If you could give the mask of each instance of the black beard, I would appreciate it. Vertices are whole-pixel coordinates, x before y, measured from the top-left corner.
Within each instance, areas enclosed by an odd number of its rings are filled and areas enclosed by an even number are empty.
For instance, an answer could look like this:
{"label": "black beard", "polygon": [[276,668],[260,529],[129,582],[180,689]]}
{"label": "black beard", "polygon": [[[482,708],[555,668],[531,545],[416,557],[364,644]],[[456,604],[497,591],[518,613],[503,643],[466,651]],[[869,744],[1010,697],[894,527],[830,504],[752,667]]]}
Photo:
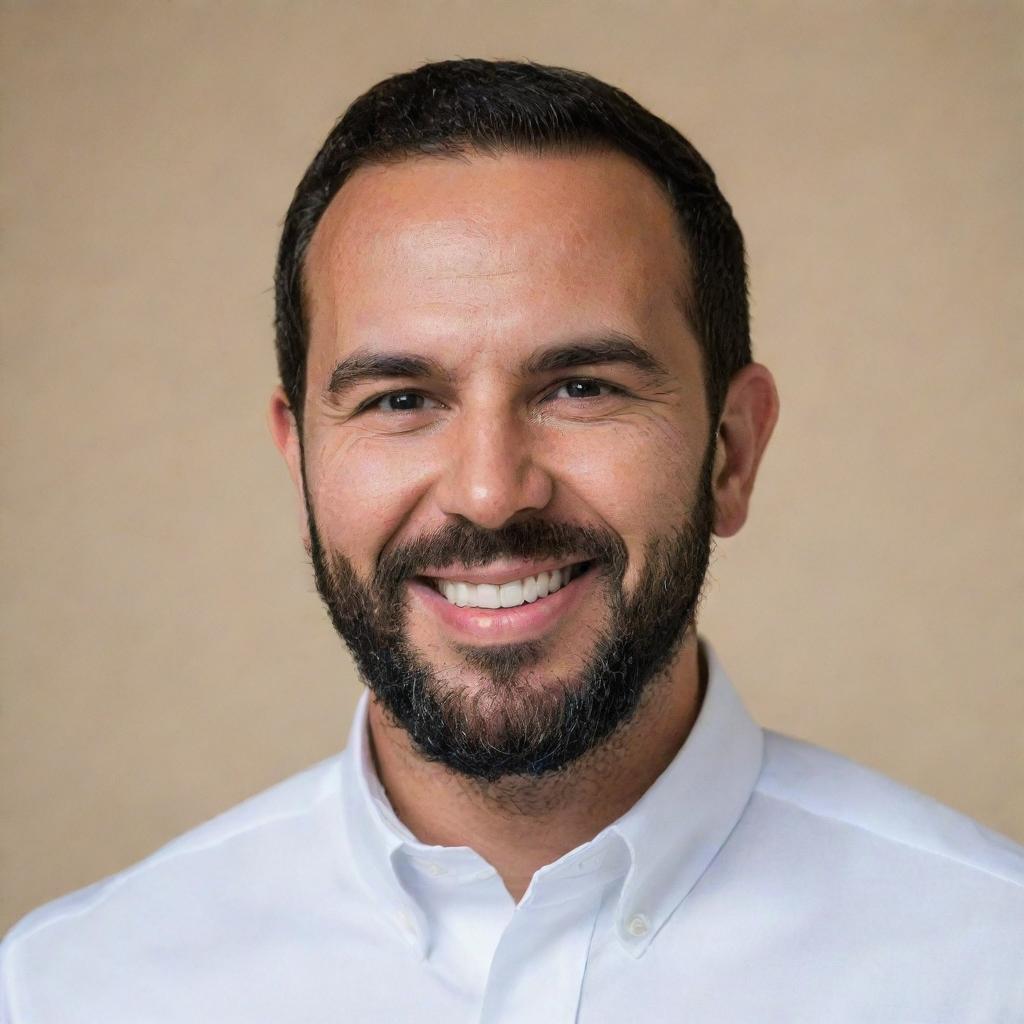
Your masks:
{"label": "black beard", "polygon": [[[407,731],[420,755],[466,777],[490,783],[511,776],[534,778],[563,769],[604,742],[632,718],[650,684],[669,667],[695,617],[711,552],[713,512],[711,484],[714,443],[706,455],[694,508],[679,529],[667,537],[654,537],[646,544],[644,568],[634,594],[627,598],[622,585],[628,559],[624,542],[612,531],[530,519],[490,531],[462,519],[382,556],[370,583],[361,580],[345,554],[324,551],[311,511],[309,516],[310,550],[317,587],[337,631],[349,649],[364,680],[389,718]],[[489,676],[492,684],[468,692],[457,677],[444,678],[408,644],[406,625],[409,580],[427,566],[444,567],[459,562],[470,568],[503,557],[591,562],[609,599],[610,624],[596,635],[591,654],[576,677],[531,684],[521,673],[542,659],[547,641],[485,646],[457,645],[468,666]]]}

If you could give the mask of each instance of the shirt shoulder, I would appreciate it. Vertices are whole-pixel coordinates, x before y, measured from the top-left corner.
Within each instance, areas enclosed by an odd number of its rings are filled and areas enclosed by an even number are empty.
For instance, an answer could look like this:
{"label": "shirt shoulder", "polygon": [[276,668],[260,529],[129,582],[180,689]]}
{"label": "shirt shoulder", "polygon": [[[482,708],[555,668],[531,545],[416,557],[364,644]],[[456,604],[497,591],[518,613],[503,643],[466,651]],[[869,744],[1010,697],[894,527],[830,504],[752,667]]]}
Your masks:
{"label": "shirt shoulder", "polygon": [[87,991],[130,950],[134,961],[144,961],[147,949],[172,941],[176,933],[224,937],[246,925],[240,919],[270,908],[274,892],[280,892],[290,870],[301,862],[308,879],[335,873],[333,863],[315,863],[337,855],[337,845],[323,842],[324,823],[339,821],[336,798],[342,782],[338,754],[246,800],[180,836],[141,861],[97,883],[47,903],[24,917],[8,932],[0,946],[0,1020],[20,1020],[13,1009],[22,993],[33,1002],[48,1003],[45,990]]}
{"label": "shirt shoulder", "polygon": [[765,729],[764,767],[754,792],[761,797],[789,806],[796,812],[817,819],[818,830],[824,833],[857,833],[896,859],[904,853],[919,862],[927,861],[932,870],[945,871],[951,876],[973,874],[991,879],[992,883],[1024,895],[1024,847],[945,805],[863,765],[812,744]]}
{"label": "shirt shoulder", "polygon": [[708,875],[724,883],[731,907],[742,906],[746,935],[754,935],[768,963],[781,950],[791,950],[784,973],[821,972],[825,964],[840,965],[848,992],[874,993],[874,1004],[860,1019],[1007,1021],[1020,1019],[1024,1006],[1024,977],[1019,970],[1020,950],[1024,944],[1024,848],[960,813],[873,770],[810,744],[766,731],[762,771],[743,816]]}

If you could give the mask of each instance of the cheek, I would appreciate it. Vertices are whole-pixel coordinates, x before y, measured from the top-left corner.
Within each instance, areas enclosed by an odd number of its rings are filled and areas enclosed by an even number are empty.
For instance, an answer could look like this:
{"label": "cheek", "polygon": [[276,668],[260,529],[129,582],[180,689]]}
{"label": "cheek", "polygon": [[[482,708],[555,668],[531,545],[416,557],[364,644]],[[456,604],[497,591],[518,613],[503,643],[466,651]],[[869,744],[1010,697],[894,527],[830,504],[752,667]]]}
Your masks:
{"label": "cheek", "polygon": [[325,544],[350,558],[360,573],[369,574],[381,550],[400,529],[421,495],[429,473],[429,461],[423,457],[410,457],[409,451],[398,451],[399,446],[376,445],[357,441],[342,446],[323,444],[318,452],[315,464],[307,467],[316,520]]}
{"label": "cheek", "polygon": [[698,431],[682,430],[661,420],[611,425],[607,431],[594,432],[560,446],[563,486],[573,494],[573,500],[623,538],[628,550],[630,562],[625,582],[627,589],[634,583],[645,555],[645,547],[651,536],[667,534],[683,522],[695,499],[704,450],[693,441]]}

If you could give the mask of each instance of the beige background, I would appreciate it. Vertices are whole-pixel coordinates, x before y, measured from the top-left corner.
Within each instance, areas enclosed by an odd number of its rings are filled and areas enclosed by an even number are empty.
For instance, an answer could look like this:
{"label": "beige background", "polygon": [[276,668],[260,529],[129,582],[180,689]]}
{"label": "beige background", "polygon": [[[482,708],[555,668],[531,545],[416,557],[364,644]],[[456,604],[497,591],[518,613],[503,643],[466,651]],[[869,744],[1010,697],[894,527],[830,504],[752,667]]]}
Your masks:
{"label": "beige background", "polygon": [[294,525],[289,485],[264,427],[264,403],[274,380],[269,287],[279,223],[297,180],[337,114],[369,84],[427,59],[471,55],[525,57],[583,68],[624,87],[691,137],[715,167],[750,242],[756,354],[776,372],[784,405],[746,530],[718,549],[703,624],[760,721],[852,756],[1024,840],[1021,655],[1021,304],[1012,287],[1022,259],[1021,3],[772,2],[396,3],[96,2],[3,4],[3,732],[3,926],[44,900],[123,867],[186,828],[341,747],[359,686],[318,602]]}

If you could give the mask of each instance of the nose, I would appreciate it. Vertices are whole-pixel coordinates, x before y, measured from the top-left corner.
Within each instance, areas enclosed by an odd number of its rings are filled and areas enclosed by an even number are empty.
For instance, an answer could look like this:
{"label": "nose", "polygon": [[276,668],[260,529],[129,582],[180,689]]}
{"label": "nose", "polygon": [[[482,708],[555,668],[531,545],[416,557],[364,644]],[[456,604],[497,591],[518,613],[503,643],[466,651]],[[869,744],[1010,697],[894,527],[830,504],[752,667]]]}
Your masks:
{"label": "nose", "polygon": [[444,514],[461,516],[484,528],[497,529],[516,517],[543,509],[551,502],[554,486],[550,473],[538,462],[535,448],[538,442],[529,425],[519,419],[511,409],[501,413],[492,404],[475,414],[464,413],[459,428],[452,432],[452,445],[446,456],[446,468],[438,485],[437,500]]}

